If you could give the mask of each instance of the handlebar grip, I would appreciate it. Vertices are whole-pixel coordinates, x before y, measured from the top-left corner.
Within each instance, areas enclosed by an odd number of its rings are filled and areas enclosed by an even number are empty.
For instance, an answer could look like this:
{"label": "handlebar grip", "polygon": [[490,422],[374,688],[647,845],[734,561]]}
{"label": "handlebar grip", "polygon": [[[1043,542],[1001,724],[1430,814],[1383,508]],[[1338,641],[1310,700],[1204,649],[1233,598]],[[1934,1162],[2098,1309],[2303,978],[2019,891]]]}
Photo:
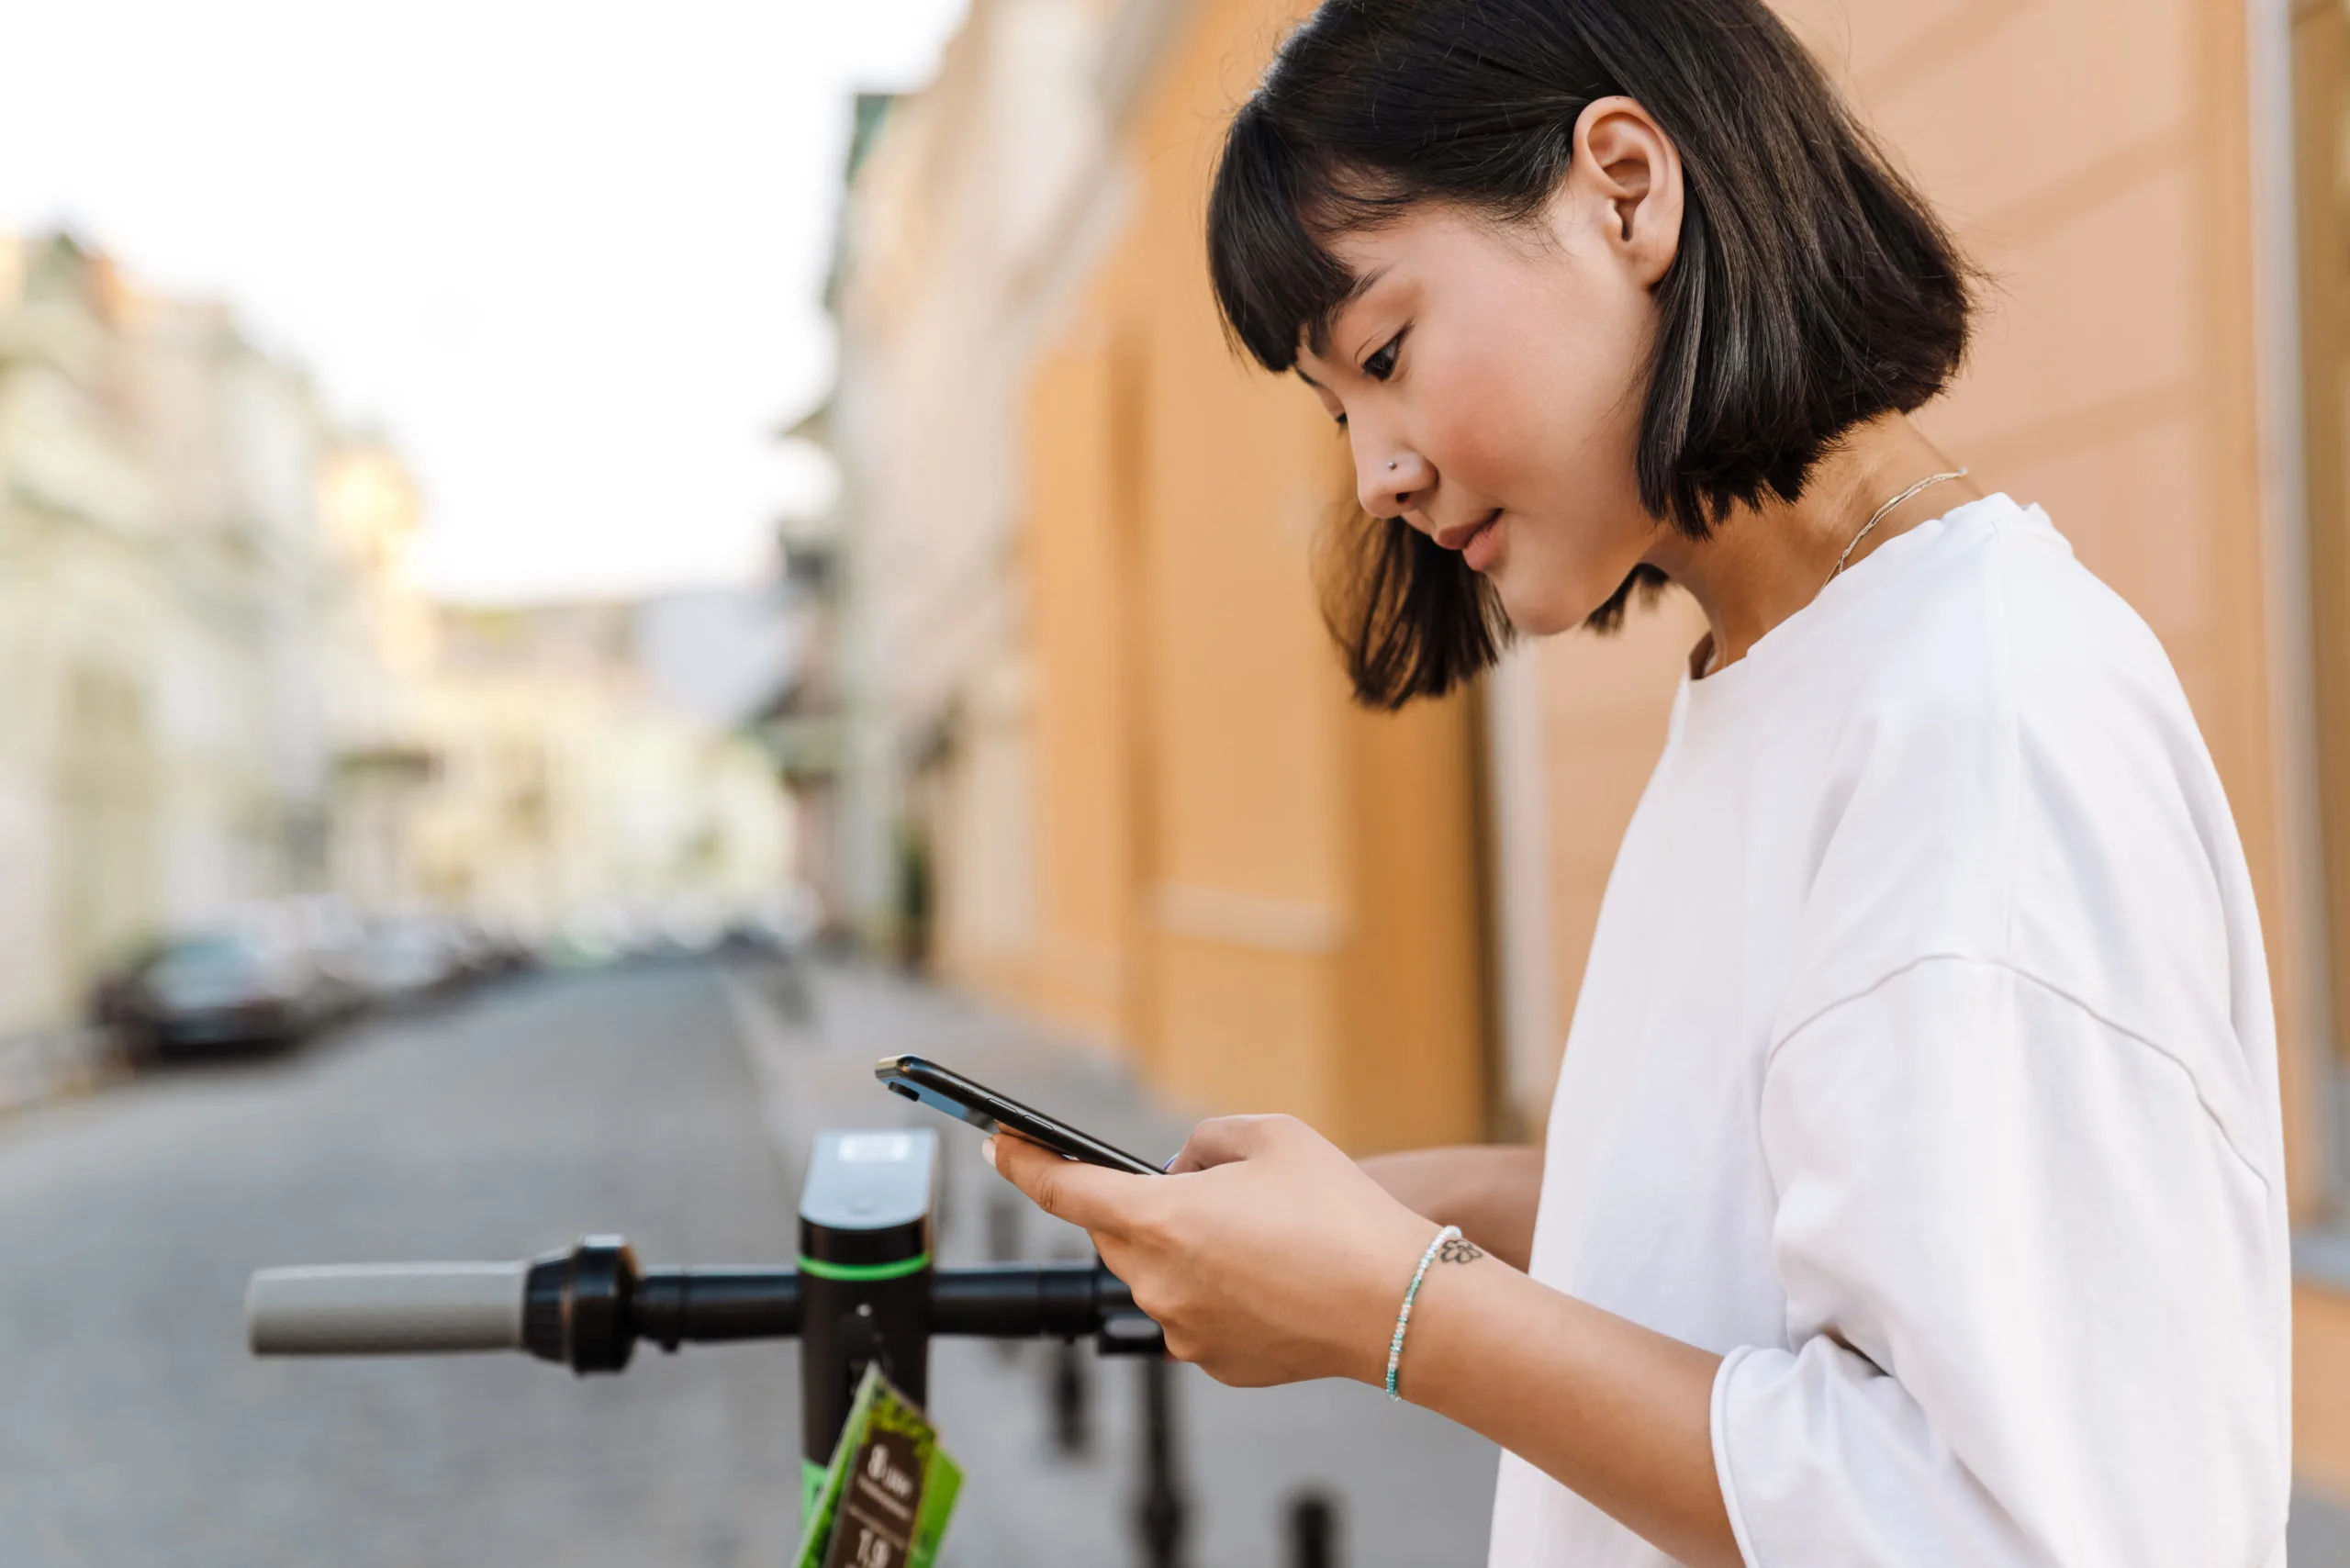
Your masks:
{"label": "handlebar grip", "polygon": [[259,1271],[252,1277],[245,1301],[250,1350],[256,1355],[380,1355],[511,1350],[522,1348],[527,1262],[446,1263],[274,1268]]}

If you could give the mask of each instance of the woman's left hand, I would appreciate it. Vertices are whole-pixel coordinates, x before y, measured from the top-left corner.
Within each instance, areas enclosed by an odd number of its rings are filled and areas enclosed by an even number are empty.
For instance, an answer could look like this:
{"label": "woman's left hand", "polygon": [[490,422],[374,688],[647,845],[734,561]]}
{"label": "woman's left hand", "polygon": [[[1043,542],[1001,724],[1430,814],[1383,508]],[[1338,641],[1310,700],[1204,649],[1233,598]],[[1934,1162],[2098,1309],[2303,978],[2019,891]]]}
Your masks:
{"label": "woman's left hand", "polygon": [[1009,1135],[990,1139],[986,1151],[997,1169],[1046,1212],[1088,1230],[1106,1264],[1132,1290],[1136,1305],[1163,1327],[1169,1354],[1231,1385],[1259,1386],[1337,1375],[1382,1384],[1388,1345],[1404,1293],[1435,1227],[1392,1197],[1331,1143],[1292,1116],[1259,1115],[1212,1119],[1198,1126],[1165,1177],[1134,1175],[1074,1162]]}

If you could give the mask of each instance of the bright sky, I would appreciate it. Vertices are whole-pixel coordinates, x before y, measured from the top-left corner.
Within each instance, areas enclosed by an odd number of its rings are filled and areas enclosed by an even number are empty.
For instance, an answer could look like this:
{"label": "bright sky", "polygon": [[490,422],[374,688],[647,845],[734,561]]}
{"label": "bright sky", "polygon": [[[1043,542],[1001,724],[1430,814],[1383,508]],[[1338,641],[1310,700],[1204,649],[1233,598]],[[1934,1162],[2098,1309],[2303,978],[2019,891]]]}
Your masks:
{"label": "bright sky", "polygon": [[819,305],[854,90],[915,85],[930,73],[965,0],[672,0],[661,6],[477,0],[73,0],[11,8],[0,129],[0,227],[28,233],[67,223],[152,289],[227,297],[263,342],[309,367],[339,419],[386,432],[415,468],[430,509],[422,569],[434,589],[464,598],[559,597],[742,580],[766,569],[777,516],[821,502],[832,480],[821,457],[778,444],[774,432],[820,398],[830,373],[831,334]]}

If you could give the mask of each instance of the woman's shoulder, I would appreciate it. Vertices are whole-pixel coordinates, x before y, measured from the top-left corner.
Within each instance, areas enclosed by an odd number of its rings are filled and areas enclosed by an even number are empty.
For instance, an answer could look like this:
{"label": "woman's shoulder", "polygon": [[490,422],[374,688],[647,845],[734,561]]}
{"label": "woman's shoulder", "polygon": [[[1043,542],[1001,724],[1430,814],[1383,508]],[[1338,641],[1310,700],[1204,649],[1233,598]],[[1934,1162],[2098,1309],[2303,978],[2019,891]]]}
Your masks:
{"label": "woman's shoulder", "polygon": [[2020,710],[2053,710],[2077,701],[2109,715],[2114,698],[2130,700],[2118,715],[2193,728],[2192,715],[2161,641],[2133,608],[2085,566],[2042,509],[1995,493],[1944,518],[1940,533],[1908,566],[1880,613],[1886,634],[1878,678],[1863,685],[1862,703],[1930,709],[1942,720],[2000,722]]}
{"label": "woman's shoulder", "polygon": [[[1884,643],[1841,723],[1830,780],[1836,818],[1812,890],[1828,945],[1814,978],[1830,987],[1871,983],[1842,954],[1884,967],[1941,952],[2009,965],[2129,1028],[2226,1034],[2244,983],[2235,956],[2258,941],[2240,845],[2222,789],[2183,689],[2159,641],[2141,616],[2080,562],[2044,512],[1994,496],[1918,555],[1880,610]],[[1867,942],[1835,911],[1874,909]]]}
{"label": "woman's shoulder", "polygon": [[2196,723],[2167,652],[2142,614],[2076,557],[2072,546],[2040,506],[2018,508],[1989,532],[1980,587],[2012,662],[2009,670],[2019,700],[2028,707],[2051,707],[2076,700],[2104,707],[2114,698],[2128,698],[2127,716],[2193,731]]}
{"label": "woman's shoulder", "polygon": [[1954,512],[1941,535],[1911,561],[1875,610],[1879,636],[1867,675],[1855,685],[1844,731],[1864,742],[1896,739],[1948,761],[1953,756],[2065,758],[2067,770],[2107,775],[2111,789],[2198,790],[2216,782],[2192,708],[2160,639],[2132,607],[2084,565],[2043,510],[1996,495]]}

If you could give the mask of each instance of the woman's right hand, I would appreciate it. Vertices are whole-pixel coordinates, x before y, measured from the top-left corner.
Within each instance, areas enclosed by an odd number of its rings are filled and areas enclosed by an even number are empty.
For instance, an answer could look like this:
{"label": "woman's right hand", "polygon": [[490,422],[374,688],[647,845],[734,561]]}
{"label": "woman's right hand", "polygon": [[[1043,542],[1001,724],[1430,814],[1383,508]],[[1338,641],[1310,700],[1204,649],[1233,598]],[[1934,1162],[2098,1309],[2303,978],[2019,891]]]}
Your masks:
{"label": "woman's right hand", "polygon": [[1543,1154],[1539,1147],[1493,1145],[1443,1147],[1371,1156],[1359,1162],[1363,1170],[1406,1207],[1438,1225],[1457,1225],[1473,1243],[1520,1271],[1528,1268],[1542,1176]]}

